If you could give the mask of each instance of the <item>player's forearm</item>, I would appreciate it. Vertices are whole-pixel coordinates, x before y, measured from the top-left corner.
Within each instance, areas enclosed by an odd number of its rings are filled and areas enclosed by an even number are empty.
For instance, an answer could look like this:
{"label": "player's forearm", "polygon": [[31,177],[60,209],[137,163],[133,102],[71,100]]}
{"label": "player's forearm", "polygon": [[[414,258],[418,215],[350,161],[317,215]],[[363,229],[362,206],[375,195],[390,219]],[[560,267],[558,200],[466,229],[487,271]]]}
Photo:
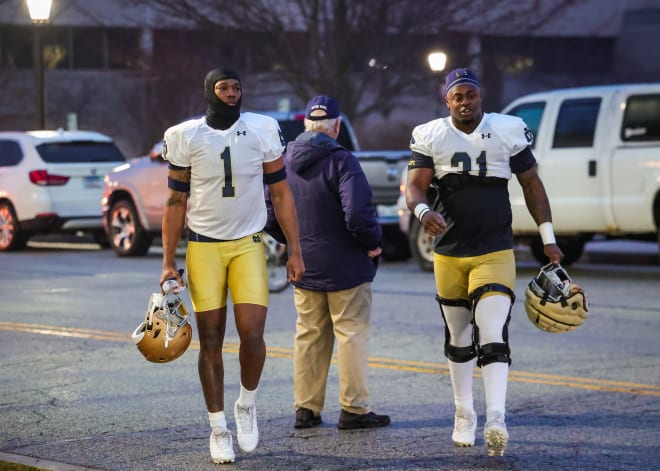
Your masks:
{"label": "player's forearm", "polygon": [[290,253],[296,254],[300,254],[301,250],[299,240],[299,232],[297,214],[292,196],[290,192],[284,192],[281,194],[276,194],[272,195],[272,200],[273,206],[277,220],[281,227],[286,237]]}
{"label": "player's forearm", "polygon": [[163,216],[162,233],[163,259],[163,268],[176,266],[174,262],[176,251],[185,223],[186,205],[174,202],[170,199],[166,205]]}
{"label": "player's forearm", "polygon": [[423,168],[417,168],[413,169],[409,169],[405,193],[406,203],[411,212],[415,212],[416,207],[421,204],[429,205],[428,204],[427,192],[432,181],[433,173],[431,169]]}
{"label": "player's forearm", "polygon": [[527,208],[534,221],[539,225],[545,222],[551,222],[552,220],[551,210],[549,200],[542,183],[540,179],[536,178],[532,183],[523,187],[523,192]]}

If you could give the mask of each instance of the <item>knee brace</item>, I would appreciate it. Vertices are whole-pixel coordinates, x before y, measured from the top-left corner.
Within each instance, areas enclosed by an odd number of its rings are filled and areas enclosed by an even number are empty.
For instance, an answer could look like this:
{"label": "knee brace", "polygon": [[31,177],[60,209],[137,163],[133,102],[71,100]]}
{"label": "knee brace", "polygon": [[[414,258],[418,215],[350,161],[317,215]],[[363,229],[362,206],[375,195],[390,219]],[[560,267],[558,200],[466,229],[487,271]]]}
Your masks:
{"label": "knee brace", "polygon": [[480,298],[487,292],[494,291],[506,294],[511,298],[511,305],[504,324],[502,334],[503,343],[490,343],[481,345],[479,337],[479,330],[477,325],[474,326],[474,337],[473,342],[477,347],[477,365],[480,367],[496,362],[511,364],[510,351],[508,339],[508,327],[511,317],[510,315],[512,306],[515,301],[515,295],[511,289],[506,286],[500,284],[492,283],[480,287],[474,290],[470,295],[470,300],[472,308],[473,316]]}
{"label": "knee brace", "polygon": [[474,344],[466,347],[457,347],[450,344],[451,337],[444,311],[442,305],[464,307],[470,310],[470,305],[469,301],[462,299],[456,299],[452,300],[446,299],[436,296],[438,302],[445,326],[445,332],[444,355],[450,360],[457,363],[464,363],[471,360],[477,356],[477,351]]}
{"label": "knee brace", "polygon": [[511,364],[510,349],[507,341],[506,343],[491,343],[483,345],[478,345],[477,350],[478,354],[477,359],[477,366],[482,367],[491,363],[499,362],[504,363]]}
{"label": "knee brace", "polygon": [[511,289],[504,285],[496,283],[491,283],[482,286],[476,289],[471,293],[469,294],[470,302],[472,306],[473,312],[476,306],[476,305],[482,296],[486,293],[492,291],[503,293],[507,295],[511,298],[511,305],[515,304],[515,294]]}

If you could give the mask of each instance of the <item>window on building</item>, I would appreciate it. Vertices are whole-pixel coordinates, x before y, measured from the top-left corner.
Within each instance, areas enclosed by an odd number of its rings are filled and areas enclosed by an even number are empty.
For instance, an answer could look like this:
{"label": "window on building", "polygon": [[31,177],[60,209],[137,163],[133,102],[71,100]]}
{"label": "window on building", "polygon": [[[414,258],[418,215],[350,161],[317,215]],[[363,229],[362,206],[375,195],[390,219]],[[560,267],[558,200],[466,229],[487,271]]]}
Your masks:
{"label": "window on building", "polygon": [[71,46],[70,29],[62,27],[43,27],[41,43],[43,53],[44,69],[69,69],[72,65]]}
{"label": "window on building", "polygon": [[5,68],[16,68],[20,69],[27,68],[31,68],[33,64],[33,32],[29,28],[10,26],[0,26],[0,67]]}
{"label": "window on building", "polygon": [[656,94],[654,95],[642,95],[632,96],[628,98],[624,115],[621,133],[621,139],[624,141],[639,141],[660,140],[660,95]]}
{"label": "window on building", "polygon": [[533,103],[526,103],[513,108],[507,113],[510,115],[517,116],[523,119],[534,136],[535,138],[530,147],[534,148],[536,143],[536,139],[545,107],[546,103],[544,102],[535,102]]}
{"label": "window on building", "polygon": [[589,99],[571,99],[563,101],[561,105],[555,129],[553,141],[553,148],[584,147],[593,147],[595,128],[601,101],[601,98],[591,98]]}
{"label": "window on building", "polygon": [[73,48],[73,64],[75,69],[102,69],[105,65],[105,60],[104,53],[106,49],[105,32],[103,29],[93,28],[78,28],[72,30]]}
{"label": "window on building", "polygon": [[139,50],[140,40],[140,30],[132,28],[115,28],[107,30],[107,48],[108,58],[107,67],[113,69],[130,69],[138,67],[139,63],[140,49]]}
{"label": "window on building", "polygon": [[[81,69],[132,68],[137,67],[140,50],[140,28],[85,28],[47,26],[41,26],[41,44],[45,69]],[[0,68],[11,68],[28,69],[34,67],[33,47],[34,41],[34,26],[12,26],[0,25]]]}

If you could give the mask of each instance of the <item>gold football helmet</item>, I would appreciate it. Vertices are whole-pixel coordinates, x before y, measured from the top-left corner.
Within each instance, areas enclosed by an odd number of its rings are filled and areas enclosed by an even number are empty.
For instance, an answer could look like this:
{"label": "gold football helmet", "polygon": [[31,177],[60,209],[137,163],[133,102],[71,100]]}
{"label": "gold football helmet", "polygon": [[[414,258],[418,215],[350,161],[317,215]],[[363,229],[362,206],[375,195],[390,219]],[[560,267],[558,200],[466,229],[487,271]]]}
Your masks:
{"label": "gold football helmet", "polygon": [[525,307],[528,317],[533,324],[540,329],[552,333],[560,333],[576,329],[588,318],[588,303],[586,294],[580,285],[573,283],[567,272],[559,265],[548,264],[542,268],[538,275],[532,279],[525,291]]}
{"label": "gold football helmet", "polygon": [[182,355],[190,345],[192,338],[192,329],[187,311],[177,294],[173,293],[164,294],[152,293],[149,299],[145,320],[133,332],[132,337],[138,349],[149,362],[164,363],[172,361]]}

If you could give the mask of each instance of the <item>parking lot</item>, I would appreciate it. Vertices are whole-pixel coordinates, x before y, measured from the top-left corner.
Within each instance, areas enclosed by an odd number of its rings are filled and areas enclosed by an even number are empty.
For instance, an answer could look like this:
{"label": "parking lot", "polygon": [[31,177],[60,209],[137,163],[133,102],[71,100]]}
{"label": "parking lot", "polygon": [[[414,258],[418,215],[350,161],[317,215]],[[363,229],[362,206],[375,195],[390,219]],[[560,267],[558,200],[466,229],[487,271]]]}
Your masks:
{"label": "parking lot", "polygon": [[[268,357],[257,400],[262,440],[253,455],[238,454],[232,469],[361,470],[447,469],[466,470],[496,469],[651,470],[660,466],[657,442],[660,425],[660,349],[655,341],[660,323],[657,289],[660,273],[653,244],[630,242],[593,243],[583,259],[568,271],[586,288],[591,300],[590,317],[578,331],[556,335],[543,333],[528,322],[520,300],[514,305],[511,338],[513,354],[507,418],[511,440],[504,458],[487,457],[482,435],[484,407],[480,378],[474,383],[480,427],[475,448],[457,449],[450,440],[453,410],[451,388],[442,351],[442,324],[433,295],[433,276],[420,271],[413,261],[382,264],[374,284],[374,308],[370,357],[370,388],[374,410],[392,415],[392,426],[379,430],[348,432],[336,430],[338,414],[336,368],[331,368],[322,428],[298,431],[293,428],[292,345],[295,316],[290,289],[272,296],[267,329]],[[217,470],[208,457],[208,426],[196,370],[196,341],[181,358],[167,365],[148,364],[130,341],[130,333],[141,320],[149,293],[157,288],[161,260],[157,246],[146,257],[122,259],[92,243],[33,241],[25,252],[0,254],[3,307],[0,316],[0,364],[4,375],[0,384],[0,459],[40,465],[47,469],[162,470]],[[230,321],[225,350],[227,399],[232,402],[238,390],[237,335]],[[520,250],[516,293],[519,298],[537,266]],[[227,420],[233,429],[232,413]]]}

